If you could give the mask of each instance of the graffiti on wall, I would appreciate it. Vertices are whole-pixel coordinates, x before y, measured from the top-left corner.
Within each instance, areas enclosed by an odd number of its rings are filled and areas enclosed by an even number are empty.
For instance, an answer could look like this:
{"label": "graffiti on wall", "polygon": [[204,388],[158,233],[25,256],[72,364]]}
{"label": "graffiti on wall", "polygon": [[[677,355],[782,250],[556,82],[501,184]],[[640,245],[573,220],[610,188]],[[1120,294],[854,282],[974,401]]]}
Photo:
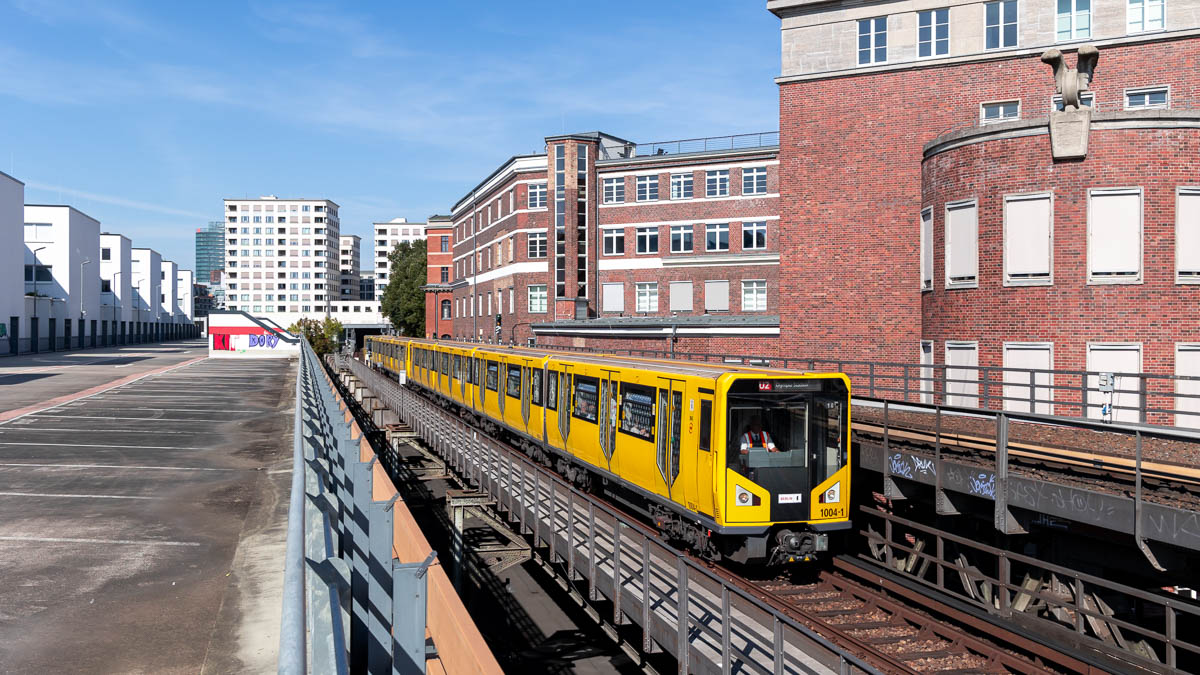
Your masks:
{"label": "graffiti on wall", "polygon": [[233,349],[231,338],[232,336],[228,334],[219,334],[215,333],[212,334],[213,342],[213,349],[225,351],[225,350],[232,351]]}
{"label": "graffiti on wall", "polygon": [[262,347],[274,349],[278,344],[280,339],[278,335],[266,335],[268,334],[256,335],[247,335],[248,339],[249,347]]}
{"label": "graffiti on wall", "polygon": [[233,334],[212,332],[212,349],[216,351],[226,351],[245,352],[252,349],[276,349],[280,342],[280,336],[273,334]]}

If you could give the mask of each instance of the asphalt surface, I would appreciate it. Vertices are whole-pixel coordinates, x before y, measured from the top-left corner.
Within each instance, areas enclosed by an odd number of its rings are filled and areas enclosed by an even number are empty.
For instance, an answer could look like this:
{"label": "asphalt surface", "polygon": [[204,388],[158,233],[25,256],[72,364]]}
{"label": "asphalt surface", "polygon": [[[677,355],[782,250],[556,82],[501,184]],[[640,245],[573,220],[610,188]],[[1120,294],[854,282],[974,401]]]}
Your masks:
{"label": "asphalt surface", "polygon": [[[146,376],[121,386],[0,423],[0,673],[211,673],[273,671],[275,667],[292,441],[295,364],[289,360],[208,360]],[[50,360],[18,367],[29,356],[0,361],[0,411],[126,377],[130,368],[179,364],[204,353],[175,343],[110,350],[123,356],[157,352],[124,368],[102,361],[111,355],[103,350],[44,356]],[[49,377],[5,387],[5,377],[18,368],[51,368]],[[33,385],[41,387],[40,393],[15,392]]]}
{"label": "asphalt surface", "polygon": [[140,374],[207,355],[206,341],[202,339],[156,344],[149,344],[60,352],[50,352],[0,358],[0,412],[20,408],[60,396],[76,392],[132,375]]}

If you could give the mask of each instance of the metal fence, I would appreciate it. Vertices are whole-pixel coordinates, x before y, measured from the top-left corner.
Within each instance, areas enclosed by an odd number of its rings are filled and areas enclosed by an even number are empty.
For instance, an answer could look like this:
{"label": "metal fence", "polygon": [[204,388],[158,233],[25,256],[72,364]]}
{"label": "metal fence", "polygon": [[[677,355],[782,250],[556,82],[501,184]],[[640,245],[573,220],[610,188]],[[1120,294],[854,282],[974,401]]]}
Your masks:
{"label": "metal fence", "polygon": [[725,578],[716,575],[624,515],[580,491],[555,474],[483,434],[447,412],[358,361],[348,361],[351,371],[372,393],[410,425],[427,446],[493,502],[500,513],[552,564],[562,567],[569,582],[585,581],[587,598],[611,602],[613,624],[638,624],[642,632],[642,649],[648,652],[664,650],[677,658],[680,673],[841,673],[876,672],[872,667]]}
{"label": "metal fence", "polygon": [[640,143],[635,146],[635,156],[644,156],[691,153],[779,146],[779,131],[726,136],[699,138],[650,143]]}
{"label": "metal fence", "polygon": [[288,517],[287,552],[278,672],[291,674],[360,672],[375,673],[425,673],[426,660],[426,593],[432,554],[418,562],[401,562],[394,555],[398,495],[371,452],[363,452],[363,437],[356,424],[347,420],[345,410],[308,343],[302,342],[297,378],[292,491]]}

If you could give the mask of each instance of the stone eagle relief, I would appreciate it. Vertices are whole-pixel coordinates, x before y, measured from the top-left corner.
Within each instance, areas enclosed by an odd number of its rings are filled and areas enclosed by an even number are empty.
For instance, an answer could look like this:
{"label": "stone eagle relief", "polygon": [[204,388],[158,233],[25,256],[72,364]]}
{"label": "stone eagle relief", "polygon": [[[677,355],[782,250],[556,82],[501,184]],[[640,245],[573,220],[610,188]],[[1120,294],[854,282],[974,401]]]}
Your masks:
{"label": "stone eagle relief", "polygon": [[1098,49],[1092,45],[1084,45],[1078,48],[1076,68],[1067,68],[1063,54],[1057,49],[1050,49],[1043,53],[1041,60],[1052,67],[1057,92],[1062,98],[1063,109],[1051,111],[1049,121],[1052,155],[1054,159],[1081,159],[1087,156],[1088,136],[1092,111],[1090,107],[1081,104],[1081,95],[1089,90],[1099,58]]}

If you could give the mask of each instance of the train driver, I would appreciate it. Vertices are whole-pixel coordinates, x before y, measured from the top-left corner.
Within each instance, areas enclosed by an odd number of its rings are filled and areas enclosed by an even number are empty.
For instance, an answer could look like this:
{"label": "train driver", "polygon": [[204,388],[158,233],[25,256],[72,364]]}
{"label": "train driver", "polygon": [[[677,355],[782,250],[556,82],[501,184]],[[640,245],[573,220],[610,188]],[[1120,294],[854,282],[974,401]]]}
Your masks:
{"label": "train driver", "polygon": [[762,429],[760,420],[757,416],[750,420],[747,431],[741,436],[740,443],[740,450],[741,454],[749,454],[750,449],[755,448],[764,448],[770,452],[778,452],[780,451],[774,443],[770,434]]}

